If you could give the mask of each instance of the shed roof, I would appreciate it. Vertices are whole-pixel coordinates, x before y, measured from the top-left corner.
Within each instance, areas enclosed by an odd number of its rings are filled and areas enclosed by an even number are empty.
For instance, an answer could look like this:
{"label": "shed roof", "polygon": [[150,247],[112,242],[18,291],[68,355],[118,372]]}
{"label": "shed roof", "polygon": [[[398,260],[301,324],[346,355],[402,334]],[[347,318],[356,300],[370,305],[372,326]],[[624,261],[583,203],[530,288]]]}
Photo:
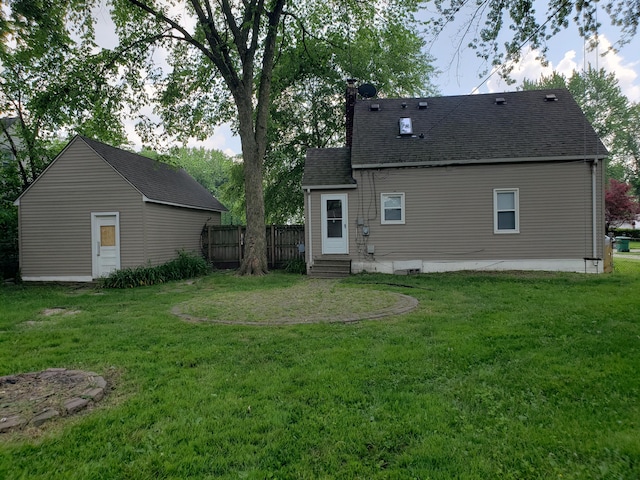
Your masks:
{"label": "shed roof", "polygon": [[[513,161],[562,160],[602,158],[607,155],[607,151],[569,91],[565,89],[542,90],[410,99],[373,99],[355,102],[351,163],[354,168],[392,166]],[[399,129],[400,118],[411,118],[413,133],[401,135]]]}
{"label": "shed roof", "polygon": [[304,173],[302,183],[303,188],[307,187],[340,187],[344,188],[355,187],[356,183],[351,174],[350,155],[350,150],[347,148],[314,148],[307,150]]}
{"label": "shed roof", "polygon": [[107,145],[83,136],[75,137],[83,141],[121,175],[126,180],[150,201],[160,203],[222,212],[227,210],[211,193],[184,170],[140,155]]}

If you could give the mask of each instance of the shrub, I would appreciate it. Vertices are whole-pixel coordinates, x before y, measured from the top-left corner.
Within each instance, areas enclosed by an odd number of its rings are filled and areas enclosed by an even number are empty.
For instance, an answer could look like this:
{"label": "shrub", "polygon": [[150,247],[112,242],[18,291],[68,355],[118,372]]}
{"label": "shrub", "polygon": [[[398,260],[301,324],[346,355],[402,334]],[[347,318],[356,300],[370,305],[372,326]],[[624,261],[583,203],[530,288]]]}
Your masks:
{"label": "shrub", "polygon": [[163,283],[174,280],[178,280],[205,275],[210,271],[210,267],[203,258],[184,251],[179,251],[177,258],[161,265],[155,266],[141,266],[123,269],[112,272],[109,276],[101,280],[101,286],[104,288],[132,288]]}
{"label": "shrub", "polygon": [[623,236],[632,238],[638,240],[640,240],[640,230],[636,229],[629,229],[615,228],[613,230],[616,236]]}
{"label": "shrub", "polygon": [[297,258],[289,260],[284,266],[284,270],[288,273],[301,274],[306,274],[306,261],[302,258]]}

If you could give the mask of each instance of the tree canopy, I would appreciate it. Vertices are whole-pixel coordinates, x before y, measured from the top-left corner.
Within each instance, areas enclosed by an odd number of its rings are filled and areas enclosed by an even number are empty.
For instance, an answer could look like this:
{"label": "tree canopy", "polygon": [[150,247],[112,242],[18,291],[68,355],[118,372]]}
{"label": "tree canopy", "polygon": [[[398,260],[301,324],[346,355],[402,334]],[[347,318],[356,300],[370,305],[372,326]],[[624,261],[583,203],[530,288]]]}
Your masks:
{"label": "tree canopy", "polygon": [[[640,105],[630,101],[623,93],[614,74],[601,69],[597,70],[590,67],[584,72],[574,71],[569,78],[556,73],[536,80],[524,80],[522,89],[553,88],[567,88],[575,99],[609,151],[608,175],[622,182],[630,182],[636,188],[640,187]],[[639,188],[635,195],[640,194]]]}
{"label": "tree canopy", "polygon": [[601,26],[601,19],[607,16],[610,23],[619,29],[619,36],[613,48],[628,44],[637,33],[640,16],[640,2],[633,0],[607,0],[603,2],[596,0],[549,0],[545,3],[532,0],[479,0],[475,2],[464,0],[434,0],[437,16],[431,19],[430,30],[433,36],[439,36],[446,26],[456,21],[458,26],[458,51],[465,45],[475,50],[478,56],[486,61],[489,66],[499,66],[502,75],[507,77],[515,64],[521,57],[521,49],[525,44],[539,51],[544,59],[547,52],[547,40],[568,26],[570,22],[575,22],[581,35],[591,42],[595,42],[595,37]]}
{"label": "tree canopy", "polygon": [[619,181],[611,177],[605,196],[605,222],[611,227],[618,227],[626,222],[630,223],[634,221],[636,214],[640,213],[640,206],[637,199],[631,195],[631,185]]}

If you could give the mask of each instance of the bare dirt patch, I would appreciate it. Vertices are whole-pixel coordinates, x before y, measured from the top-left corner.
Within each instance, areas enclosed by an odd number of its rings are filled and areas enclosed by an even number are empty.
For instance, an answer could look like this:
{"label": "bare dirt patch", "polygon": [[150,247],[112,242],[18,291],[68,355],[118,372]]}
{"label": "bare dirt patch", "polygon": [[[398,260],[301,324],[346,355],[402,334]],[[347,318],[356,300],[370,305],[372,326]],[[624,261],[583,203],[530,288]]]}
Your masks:
{"label": "bare dirt patch", "polygon": [[103,398],[107,384],[103,377],[95,373],[61,368],[51,368],[43,371],[17,374],[0,377],[0,434],[13,430],[22,429],[28,426],[39,427],[48,420],[58,417],[71,415],[79,412]]}

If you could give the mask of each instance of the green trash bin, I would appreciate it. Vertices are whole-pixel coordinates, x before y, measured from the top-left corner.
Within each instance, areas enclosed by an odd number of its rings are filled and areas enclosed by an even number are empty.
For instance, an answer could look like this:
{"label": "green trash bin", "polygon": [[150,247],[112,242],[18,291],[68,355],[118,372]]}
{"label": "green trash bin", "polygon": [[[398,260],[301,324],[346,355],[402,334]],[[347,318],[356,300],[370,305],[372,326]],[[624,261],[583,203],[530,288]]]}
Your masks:
{"label": "green trash bin", "polygon": [[630,237],[624,237],[620,236],[615,238],[616,251],[621,252],[629,252],[630,250],[629,245]]}

